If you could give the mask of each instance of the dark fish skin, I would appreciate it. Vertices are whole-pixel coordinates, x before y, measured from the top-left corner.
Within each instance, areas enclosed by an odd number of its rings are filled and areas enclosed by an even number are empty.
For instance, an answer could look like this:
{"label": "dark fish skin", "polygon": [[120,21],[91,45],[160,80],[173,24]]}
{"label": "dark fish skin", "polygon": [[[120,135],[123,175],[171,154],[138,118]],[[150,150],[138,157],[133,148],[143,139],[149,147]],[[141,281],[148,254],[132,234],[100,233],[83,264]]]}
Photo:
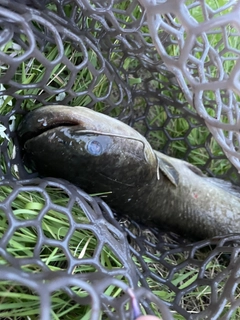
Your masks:
{"label": "dark fish skin", "polygon": [[197,239],[203,239],[215,236],[240,232],[240,188],[222,180],[207,177],[196,167],[184,161],[170,157],[153,150],[147,140],[131,127],[113,118],[83,107],[47,106],[29,113],[23,120],[19,128],[19,136],[29,157],[41,175],[62,178],[82,187],[87,193],[111,192],[102,198],[118,212],[125,214],[149,226],[168,227],[173,231]]}

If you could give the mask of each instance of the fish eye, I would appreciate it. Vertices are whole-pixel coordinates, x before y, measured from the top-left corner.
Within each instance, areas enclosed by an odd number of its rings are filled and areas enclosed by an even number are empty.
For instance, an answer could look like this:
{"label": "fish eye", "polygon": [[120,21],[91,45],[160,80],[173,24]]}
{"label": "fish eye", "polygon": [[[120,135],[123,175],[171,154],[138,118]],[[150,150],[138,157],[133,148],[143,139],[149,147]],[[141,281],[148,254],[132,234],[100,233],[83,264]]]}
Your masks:
{"label": "fish eye", "polygon": [[88,142],[86,148],[89,153],[94,156],[98,156],[102,154],[103,150],[102,145],[99,141],[95,140],[92,140]]}

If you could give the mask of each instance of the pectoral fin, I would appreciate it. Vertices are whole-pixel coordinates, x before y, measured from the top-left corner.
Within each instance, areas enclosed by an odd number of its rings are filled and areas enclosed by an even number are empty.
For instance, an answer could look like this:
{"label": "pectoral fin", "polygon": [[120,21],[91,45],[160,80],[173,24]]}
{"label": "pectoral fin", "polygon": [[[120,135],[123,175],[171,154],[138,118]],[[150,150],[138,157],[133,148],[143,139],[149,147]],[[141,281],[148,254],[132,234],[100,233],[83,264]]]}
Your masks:
{"label": "pectoral fin", "polygon": [[193,165],[185,161],[173,158],[165,155],[165,154],[155,151],[156,155],[157,155],[158,163],[159,170],[163,172],[171,182],[173,185],[177,187],[179,185],[180,175],[183,172],[185,172],[185,175],[189,173],[186,171],[189,171],[201,177],[206,177],[200,169]]}
{"label": "pectoral fin", "polygon": [[171,163],[164,159],[162,159],[158,157],[158,162],[159,170],[161,170],[167,177],[172,183],[174,185],[177,187],[179,184],[179,174],[177,170],[175,168]]}

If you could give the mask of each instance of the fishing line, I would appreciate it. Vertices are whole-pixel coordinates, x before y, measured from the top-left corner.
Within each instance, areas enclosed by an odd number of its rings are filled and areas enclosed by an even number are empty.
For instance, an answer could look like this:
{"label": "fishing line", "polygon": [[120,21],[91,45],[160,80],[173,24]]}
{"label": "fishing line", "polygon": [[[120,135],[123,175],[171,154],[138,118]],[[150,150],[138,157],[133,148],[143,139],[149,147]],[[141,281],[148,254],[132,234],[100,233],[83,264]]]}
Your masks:
{"label": "fishing line", "polygon": [[[110,136],[123,138],[131,140],[134,140],[139,142],[143,144],[143,149],[144,157],[146,162],[149,163],[147,160],[146,151],[145,153],[146,146],[146,142],[145,142],[140,139],[133,137],[125,135],[110,133],[105,133],[95,130],[78,130],[77,133],[95,134],[97,134],[106,136]],[[157,180],[160,180],[159,168],[159,164],[158,161],[156,161],[157,163]],[[152,147],[150,146],[151,151],[154,153],[152,150]],[[157,158],[155,159],[157,160]]]}
{"label": "fishing line", "polygon": [[[146,150],[146,142],[145,142],[140,139],[124,135],[125,134],[121,134],[109,133],[102,132],[95,130],[78,130],[75,132],[80,133],[78,132],[82,133],[93,134],[98,134],[104,136],[109,136],[113,137],[129,139],[130,140],[134,140],[142,143],[143,145],[143,152],[145,160],[148,163],[145,148]],[[160,176],[159,171],[160,170],[158,161],[155,162],[157,162],[157,180],[160,180]],[[152,147],[149,145],[152,152]],[[155,154],[155,156],[157,161],[157,156]]]}
{"label": "fishing line", "polygon": [[91,130],[80,130],[75,132],[79,133],[78,132],[82,133],[93,134],[97,134],[106,136],[110,136],[124,138],[131,140],[134,140],[142,143],[143,145],[143,149],[145,161],[148,163],[145,150],[146,146],[146,143],[143,141],[137,138],[136,138],[129,136],[119,134],[109,133],[103,133],[99,131]]}

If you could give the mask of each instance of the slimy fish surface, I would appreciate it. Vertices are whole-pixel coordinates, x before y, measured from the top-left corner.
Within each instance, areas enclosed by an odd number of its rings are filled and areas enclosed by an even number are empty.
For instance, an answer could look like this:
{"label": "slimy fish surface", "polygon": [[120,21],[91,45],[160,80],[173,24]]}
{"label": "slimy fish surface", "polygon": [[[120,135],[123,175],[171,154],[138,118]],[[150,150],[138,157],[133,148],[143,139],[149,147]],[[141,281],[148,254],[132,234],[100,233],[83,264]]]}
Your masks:
{"label": "slimy fish surface", "polygon": [[82,188],[89,193],[111,192],[103,197],[107,204],[115,210],[147,225],[162,228],[166,227],[182,235],[200,239],[231,233],[236,233],[240,231],[240,188],[220,179],[206,177],[198,168],[184,161],[170,157],[154,150],[143,136],[129,126],[117,120],[105,115],[83,107],[51,106],[46,106],[29,113],[23,120],[19,128],[19,137],[23,144],[29,159],[33,162],[40,175],[65,179]]}

